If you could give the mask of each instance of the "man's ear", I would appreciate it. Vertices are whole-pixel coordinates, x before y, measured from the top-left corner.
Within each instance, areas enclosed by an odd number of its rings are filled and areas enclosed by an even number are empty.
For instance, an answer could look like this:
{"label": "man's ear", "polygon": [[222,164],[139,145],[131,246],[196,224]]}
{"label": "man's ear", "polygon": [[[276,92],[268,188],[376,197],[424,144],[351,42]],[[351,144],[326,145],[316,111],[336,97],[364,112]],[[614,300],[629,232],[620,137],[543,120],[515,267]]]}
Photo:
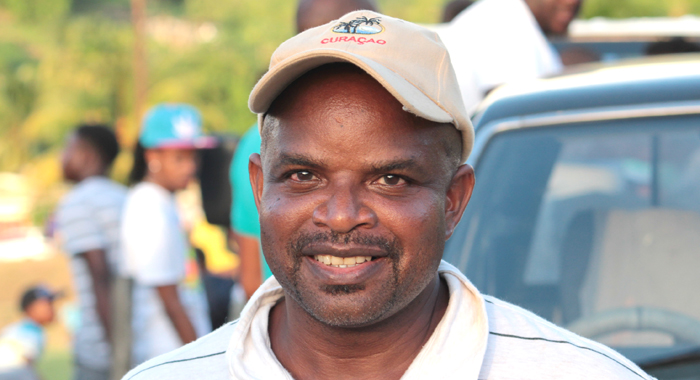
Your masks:
{"label": "man's ear", "polygon": [[264,180],[263,176],[261,158],[258,153],[252,153],[249,158],[249,176],[257,208],[260,210],[261,199],[263,192],[263,188]]}
{"label": "man's ear", "polygon": [[446,221],[445,240],[449,239],[453,233],[462,216],[467,205],[471,197],[475,183],[475,177],[473,169],[470,165],[465,164],[459,167],[451,182],[447,191],[445,205],[445,215]]}
{"label": "man's ear", "polygon": [[146,149],[144,152],[144,156],[146,163],[147,164],[154,160],[160,160],[160,151],[157,149]]}

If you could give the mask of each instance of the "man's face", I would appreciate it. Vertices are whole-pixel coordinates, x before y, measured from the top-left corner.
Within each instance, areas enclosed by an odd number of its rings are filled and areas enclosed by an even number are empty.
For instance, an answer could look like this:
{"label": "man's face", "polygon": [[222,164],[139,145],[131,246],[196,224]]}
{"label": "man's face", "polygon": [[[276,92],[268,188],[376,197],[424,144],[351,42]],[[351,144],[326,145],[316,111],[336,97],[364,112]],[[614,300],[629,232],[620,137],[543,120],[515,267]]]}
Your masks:
{"label": "man's face", "polygon": [[185,189],[196,174],[198,157],[195,149],[177,149],[171,148],[169,149],[151,149],[147,150],[146,154],[148,162],[157,161],[159,169],[151,174],[159,183],[171,191],[175,191]]}
{"label": "man's face", "polygon": [[263,251],[272,271],[289,296],[314,318],[330,326],[355,327],[366,326],[390,317],[417,297],[435,277],[446,239],[450,235],[462,212],[445,214],[452,204],[447,195],[456,166],[446,152],[456,145],[459,151],[459,134],[451,125],[432,123],[409,114],[382,86],[365,73],[347,69],[336,71],[322,69],[298,81],[279,98],[266,118],[261,168],[251,163],[251,171],[263,175],[264,181],[255,181],[256,174],[252,174],[261,224]]}
{"label": "man's face", "polygon": [[74,182],[80,180],[80,174],[90,158],[90,147],[74,133],[68,137],[61,158],[61,166],[64,179]]}
{"label": "man's face", "polygon": [[526,0],[543,32],[548,35],[559,35],[566,34],[569,25],[577,15],[583,0]]}

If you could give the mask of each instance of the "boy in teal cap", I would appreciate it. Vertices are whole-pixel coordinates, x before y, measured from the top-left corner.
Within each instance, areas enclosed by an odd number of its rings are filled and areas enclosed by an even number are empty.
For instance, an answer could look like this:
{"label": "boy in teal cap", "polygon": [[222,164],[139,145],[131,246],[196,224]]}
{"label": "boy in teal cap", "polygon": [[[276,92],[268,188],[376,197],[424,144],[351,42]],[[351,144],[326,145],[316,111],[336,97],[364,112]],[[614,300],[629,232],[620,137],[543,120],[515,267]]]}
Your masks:
{"label": "boy in teal cap", "polygon": [[180,347],[209,332],[211,328],[206,299],[197,282],[196,264],[185,232],[182,226],[174,195],[175,191],[184,190],[194,178],[197,168],[196,149],[214,146],[215,140],[202,134],[201,116],[194,107],[183,104],[162,104],[154,107],[145,116],[134,160],[134,167],[130,177],[133,187],[128,194],[122,218],[121,239],[126,271],[134,283],[133,306],[133,360],[135,364]]}

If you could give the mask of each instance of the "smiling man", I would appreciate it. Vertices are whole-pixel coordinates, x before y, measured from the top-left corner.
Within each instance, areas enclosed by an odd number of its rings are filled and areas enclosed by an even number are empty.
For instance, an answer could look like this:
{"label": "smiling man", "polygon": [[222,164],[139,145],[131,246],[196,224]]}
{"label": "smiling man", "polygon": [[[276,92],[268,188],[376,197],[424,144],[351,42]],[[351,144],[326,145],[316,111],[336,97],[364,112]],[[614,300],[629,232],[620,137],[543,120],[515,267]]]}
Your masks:
{"label": "smiling man", "polygon": [[524,310],[481,294],[458,270],[441,260],[444,244],[461,218],[475,184],[472,168],[463,164],[472,148],[473,134],[446,50],[435,34],[421,27],[369,11],[349,13],[338,21],[305,32],[283,43],[272,57],[270,69],[251,93],[250,108],[260,115],[262,151],[250,156],[250,172],[261,224],[263,252],[275,277],[266,281],[250,300],[240,319],[185,347],[144,364],[127,375],[127,379],[563,379],[648,379],[645,373],[614,351],[557,327]]}

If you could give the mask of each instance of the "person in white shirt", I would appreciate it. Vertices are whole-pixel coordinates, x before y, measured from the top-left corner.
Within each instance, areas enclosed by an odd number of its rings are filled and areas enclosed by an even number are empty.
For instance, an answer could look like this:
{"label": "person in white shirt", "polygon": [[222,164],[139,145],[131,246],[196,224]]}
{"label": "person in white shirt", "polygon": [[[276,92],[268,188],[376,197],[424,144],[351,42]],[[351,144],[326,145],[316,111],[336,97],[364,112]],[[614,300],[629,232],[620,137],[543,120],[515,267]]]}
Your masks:
{"label": "person in white shirt", "polygon": [[70,256],[73,279],[77,291],[81,314],[80,325],[74,336],[75,380],[108,380],[112,365],[111,361],[112,321],[111,292],[112,281],[119,274],[122,256],[119,247],[119,232],[122,210],[127,191],[126,187],[109,179],[107,174],[119,152],[119,146],[114,132],[109,127],[98,125],[84,125],[77,128],[70,136],[63,153],[62,164],[64,178],[76,185],[61,201],[56,212],[56,238],[63,251]]}
{"label": "person in white shirt", "polygon": [[211,328],[205,298],[198,283],[186,283],[187,269],[196,268],[193,255],[179,217],[173,193],[186,188],[196,172],[196,149],[211,146],[213,140],[201,135],[201,118],[199,112],[191,106],[179,104],[163,104],[153,107],[145,116],[135,154],[135,160],[130,179],[135,185],[128,193],[121,225],[121,241],[125,256],[125,272],[133,279],[134,287],[132,303],[133,323],[133,362],[137,364],[177,348],[209,332]]}
{"label": "person in white shirt", "polygon": [[261,154],[250,155],[250,176],[259,214],[263,253],[274,275],[256,291],[238,320],[189,345],[141,365],[126,375],[125,380],[170,379],[418,379],[650,379],[642,370],[612,350],[567,331],[513,305],[483,295],[455,268],[441,260],[445,242],[452,234],[470,198],[475,179],[472,167],[463,164],[472,149],[474,135],[445,49],[435,33],[417,25],[369,11],[351,12],[336,21],[301,33],[281,45],[273,55],[269,70],[253,90],[248,104],[259,117],[262,141]]}
{"label": "person in white shirt", "polygon": [[580,8],[582,0],[479,0],[456,17],[439,35],[449,52],[466,108],[471,113],[488,92],[502,84],[548,76],[559,73],[563,68],[561,58],[547,40],[547,36],[565,34],[571,21],[575,18]]}

